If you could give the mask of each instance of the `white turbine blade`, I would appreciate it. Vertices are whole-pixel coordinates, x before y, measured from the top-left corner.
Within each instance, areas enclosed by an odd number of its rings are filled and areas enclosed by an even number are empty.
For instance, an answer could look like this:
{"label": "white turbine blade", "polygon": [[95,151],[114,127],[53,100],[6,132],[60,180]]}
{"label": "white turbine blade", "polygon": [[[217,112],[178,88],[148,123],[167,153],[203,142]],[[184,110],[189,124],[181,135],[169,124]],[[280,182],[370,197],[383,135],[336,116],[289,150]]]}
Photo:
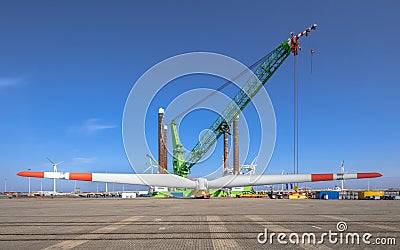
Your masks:
{"label": "white turbine blade", "polygon": [[257,163],[258,157],[259,156],[256,156],[253,160],[250,165],[255,165],[256,161]]}
{"label": "white turbine blade", "polygon": [[152,169],[152,165],[150,165],[150,166],[146,168],[143,172],[144,173],[145,173],[149,170],[150,170],[151,167]]}
{"label": "white turbine blade", "polygon": [[372,173],[365,173],[343,174],[342,173],[336,174],[331,173],[327,174],[300,174],[278,175],[235,175],[225,176],[214,180],[208,181],[208,188],[214,189],[215,188],[222,188],[237,187],[246,186],[269,185],[275,184],[296,183],[307,182],[326,181],[352,179],[370,178],[374,178],[382,176],[381,174],[374,172]]}
{"label": "white turbine blade", "polygon": [[231,175],[222,177],[214,180],[208,181],[208,188],[214,189],[215,188],[225,188],[247,186],[253,186],[262,185],[277,184],[299,182],[307,182],[311,181],[310,175],[299,174],[301,175]]}
{"label": "white turbine blade", "polygon": [[48,178],[55,179],[78,180],[82,181],[105,182],[109,183],[132,184],[150,186],[158,186],[176,188],[196,188],[197,182],[176,175],[168,174],[120,174],[98,173],[81,173],[59,172],[21,172],[17,175],[27,177]]}
{"label": "white turbine blade", "polygon": [[59,165],[65,162],[63,161],[60,162],[53,165]]}
{"label": "white turbine blade", "polygon": [[158,186],[176,188],[196,188],[196,182],[176,175],[168,174],[112,174],[96,173],[92,173],[92,181],[105,182],[123,183],[130,184],[134,184],[150,186]]}
{"label": "white turbine blade", "polygon": [[46,158],[53,166],[55,164],[50,158],[46,157]]}

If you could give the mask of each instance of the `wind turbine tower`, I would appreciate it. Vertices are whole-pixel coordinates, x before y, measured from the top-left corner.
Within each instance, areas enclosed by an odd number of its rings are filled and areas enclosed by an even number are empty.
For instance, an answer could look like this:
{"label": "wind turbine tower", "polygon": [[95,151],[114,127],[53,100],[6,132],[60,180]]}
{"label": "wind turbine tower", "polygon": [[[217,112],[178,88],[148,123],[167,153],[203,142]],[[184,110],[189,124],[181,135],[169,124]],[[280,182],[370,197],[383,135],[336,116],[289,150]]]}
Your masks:
{"label": "wind turbine tower", "polygon": [[[341,169],[341,173],[344,174],[344,161],[343,159],[340,169]],[[344,181],[342,178],[341,183],[341,190],[343,190],[344,186]]]}
{"label": "wind turbine tower", "polygon": [[[63,164],[63,161],[58,163],[54,163],[52,160],[47,157],[46,157],[48,161],[52,164],[54,173],[58,172],[57,171],[57,165],[61,164],[62,162]],[[54,195],[56,192],[56,179],[54,179],[53,189]]]}

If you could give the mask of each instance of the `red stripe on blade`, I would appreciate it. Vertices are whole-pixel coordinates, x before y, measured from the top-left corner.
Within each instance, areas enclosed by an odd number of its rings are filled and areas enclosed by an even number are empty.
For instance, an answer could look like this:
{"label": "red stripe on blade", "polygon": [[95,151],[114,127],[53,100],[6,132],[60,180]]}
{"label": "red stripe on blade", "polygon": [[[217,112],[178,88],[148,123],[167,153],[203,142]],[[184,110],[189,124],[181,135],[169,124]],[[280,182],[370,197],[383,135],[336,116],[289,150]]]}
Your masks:
{"label": "red stripe on blade", "polygon": [[18,176],[28,177],[43,178],[44,178],[44,172],[36,172],[25,171],[17,173]]}
{"label": "red stripe on blade", "polygon": [[88,181],[92,181],[92,173],[70,173],[69,176],[69,180],[75,180]]}
{"label": "red stripe on blade", "polygon": [[333,180],[333,174],[311,174],[311,180],[312,182],[319,181],[326,181]]}
{"label": "red stripe on blade", "polygon": [[382,174],[375,172],[371,172],[373,173],[357,173],[357,177],[358,179],[363,178],[374,178],[381,177],[382,175]]}

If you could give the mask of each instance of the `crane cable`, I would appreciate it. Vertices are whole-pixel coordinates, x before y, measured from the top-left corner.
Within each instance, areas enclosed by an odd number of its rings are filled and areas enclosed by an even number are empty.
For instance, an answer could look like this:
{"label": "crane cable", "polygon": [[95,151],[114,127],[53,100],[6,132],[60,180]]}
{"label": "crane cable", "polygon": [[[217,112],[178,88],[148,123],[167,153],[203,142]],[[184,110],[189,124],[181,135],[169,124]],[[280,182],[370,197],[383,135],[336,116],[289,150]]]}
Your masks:
{"label": "crane cable", "polygon": [[[176,117],[172,119],[175,120],[181,117],[189,111],[198,106],[198,105],[217,93],[218,92],[232,83],[232,82],[240,77],[250,69],[251,70],[256,66],[267,59],[270,55],[273,52],[270,52],[252,65],[247,69],[246,69],[233,78],[232,79],[231,81],[227,81],[226,83],[222,85],[211,93],[204,97],[176,116]],[[314,24],[313,25],[302,32],[294,36],[294,32],[291,32],[292,37],[287,41],[289,41],[289,45],[292,49],[293,54],[296,56],[298,53],[298,49],[302,50],[301,49],[300,45],[299,47],[298,39],[304,35],[308,37],[308,33],[312,30],[316,30],[317,26],[318,25]]]}
{"label": "crane cable", "polygon": [[311,55],[310,66],[310,74],[312,74],[313,62],[313,54],[315,53],[315,49],[311,49],[310,51]]}

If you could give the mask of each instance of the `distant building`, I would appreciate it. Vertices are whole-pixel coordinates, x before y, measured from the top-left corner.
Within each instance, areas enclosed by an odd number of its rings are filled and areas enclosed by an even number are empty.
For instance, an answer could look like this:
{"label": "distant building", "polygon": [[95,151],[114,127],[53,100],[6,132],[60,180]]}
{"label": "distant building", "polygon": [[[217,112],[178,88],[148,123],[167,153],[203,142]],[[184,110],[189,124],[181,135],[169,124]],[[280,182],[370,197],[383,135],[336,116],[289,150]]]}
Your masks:
{"label": "distant building", "polygon": [[361,191],[359,192],[358,193],[358,198],[363,200],[370,199],[374,200],[379,199],[383,199],[384,195],[384,192],[382,191]]}
{"label": "distant building", "polygon": [[324,199],[328,200],[333,199],[339,199],[339,191],[317,191],[316,194],[316,198],[319,199]]}
{"label": "distant building", "polygon": [[135,192],[123,192],[122,195],[121,195],[123,199],[135,198],[137,197],[137,193]]}

